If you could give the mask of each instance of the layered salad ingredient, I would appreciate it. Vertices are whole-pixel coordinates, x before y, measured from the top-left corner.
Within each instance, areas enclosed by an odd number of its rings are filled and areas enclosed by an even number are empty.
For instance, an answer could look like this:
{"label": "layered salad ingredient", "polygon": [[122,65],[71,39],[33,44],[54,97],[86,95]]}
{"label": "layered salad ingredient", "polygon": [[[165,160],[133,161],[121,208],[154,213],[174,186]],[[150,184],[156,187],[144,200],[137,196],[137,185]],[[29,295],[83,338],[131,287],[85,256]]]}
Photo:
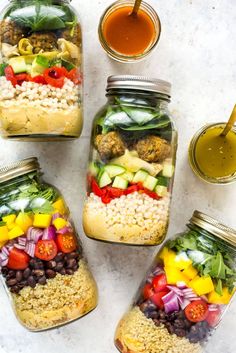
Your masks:
{"label": "layered salad ingredient", "polygon": [[21,323],[31,330],[40,330],[52,327],[75,319],[89,312],[97,305],[97,291],[95,282],[87,267],[86,263],[83,258],[82,250],[74,227],[69,218],[69,211],[61,195],[54,187],[38,182],[34,172],[23,177],[23,181],[17,186],[15,184],[3,186],[0,196],[0,212],[1,216],[0,227],[0,267],[4,284],[12,296],[14,309]]}
{"label": "layered salad ingredient", "polygon": [[79,137],[82,127],[81,94],[82,83],[81,60],[81,28],[73,11],[65,4],[58,6],[51,4],[38,4],[19,6],[15,4],[6,13],[0,24],[0,110],[1,133],[6,137],[44,137],[50,135],[57,137]]}
{"label": "layered salad ingredient", "polygon": [[176,239],[167,243],[158,254],[154,265],[140,289],[138,297],[129,313],[124,316],[118,327],[116,335],[116,346],[123,353],[141,353],[177,352],[181,353],[202,352],[204,344],[219,323],[223,314],[233,295],[236,272],[234,264],[234,252],[230,253],[228,248],[224,247],[223,242],[213,240],[193,230],[191,230]]}
{"label": "layered salad ingredient", "polygon": [[169,118],[163,113],[142,106],[132,105],[117,99],[117,105],[106,110],[105,115],[99,118],[95,123],[94,134],[92,138],[93,147],[92,156],[88,172],[88,195],[84,208],[83,221],[85,233],[90,237],[102,240],[132,244],[140,244],[153,245],[161,242],[165,235],[168,224],[169,208],[174,171],[174,134]]}

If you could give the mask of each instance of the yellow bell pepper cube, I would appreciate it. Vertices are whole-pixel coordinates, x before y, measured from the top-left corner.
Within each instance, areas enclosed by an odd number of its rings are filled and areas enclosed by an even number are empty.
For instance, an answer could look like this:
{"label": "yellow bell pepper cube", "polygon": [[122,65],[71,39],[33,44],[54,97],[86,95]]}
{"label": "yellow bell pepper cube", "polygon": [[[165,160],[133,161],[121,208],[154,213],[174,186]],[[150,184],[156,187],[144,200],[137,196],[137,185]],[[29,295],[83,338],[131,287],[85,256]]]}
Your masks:
{"label": "yellow bell pepper cube", "polygon": [[208,299],[209,303],[213,304],[226,305],[229,303],[234,293],[234,291],[231,292],[233,293],[229,293],[227,286],[222,289],[222,295],[219,295],[214,289],[210,294],[209,292]]}
{"label": "yellow bell pepper cube", "polygon": [[13,239],[18,237],[24,235],[24,232],[17,224],[13,229],[9,231],[8,236],[9,234],[9,239]]}
{"label": "yellow bell pepper cube", "polygon": [[30,215],[26,213],[20,212],[17,217],[15,221],[15,223],[24,231],[25,235],[27,231],[33,224],[33,220],[30,216]]}
{"label": "yellow bell pepper cube", "polygon": [[165,257],[163,253],[164,259],[163,257],[164,265],[168,267],[169,266],[173,266],[174,262],[175,262],[176,254],[174,251],[168,249],[168,252],[166,252]]}
{"label": "yellow bell pepper cube", "polygon": [[168,256],[169,250],[167,247],[164,247],[161,252],[159,256],[160,259],[164,261],[164,259]]}
{"label": "yellow bell pepper cube", "polygon": [[214,289],[214,285],[212,280],[210,276],[206,276],[202,277],[196,276],[193,280],[189,282],[189,287],[191,287],[198,296],[199,294],[199,296],[207,294],[213,291]]}
{"label": "yellow bell pepper cube", "polygon": [[16,225],[16,223],[12,223],[7,226],[8,227],[8,231],[9,230],[13,229]]}
{"label": "yellow bell pepper cube", "polygon": [[164,269],[166,273],[167,279],[167,283],[170,284],[176,285],[177,282],[185,282],[187,285],[188,281],[188,278],[178,269],[174,267],[165,267]]}
{"label": "yellow bell pepper cube", "polygon": [[63,215],[68,214],[68,209],[63,199],[61,198],[60,197],[57,201],[52,204],[53,207],[55,211],[56,211]]}
{"label": "yellow bell pepper cube", "polygon": [[15,222],[16,216],[15,214],[11,214],[6,216],[5,215],[2,219],[4,223],[5,222],[7,226]]}
{"label": "yellow bell pepper cube", "polygon": [[3,225],[5,226],[1,226],[0,229],[0,242],[3,242],[9,240],[9,237],[8,230],[7,226]]}
{"label": "yellow bell pepper cube", "polygon": [[190,266],[183,270],[183,274],[190,280],[194,279],[197,276],[198,272],[191,264]]}
{"label": "yellow bell pepper cube", "polygon": [[55,226],[57,230],[59,230],[63,228],[67,225],[67,221],[65,219],[61,218],[58,218],[53,221],[53,225]]}
{"label": "yellow bell pepper cube", "polygon": [[188,258],[187,254],[183,252],[184,253],[177,254],[172,250],[169,249],[165,247],[162,251],[160,255],[160,257],[164,262],[165,266],[170,267],[174,267],[181,270],[188,268],[192,263],[192,261]]}
{"label": "yellow bell pepper cube", "polygon": [[33,224],[34,227],[42,228],[46,228],[50,226],[52,217],[52,215],[48,214],[35,214]]}
{"label": "yellow bell pepper cube", "polygon": [[0,242],[0,249],[8,242],[6,241],[2,241],[4,242]]}
{"label": "yellow bell pepper cube", "polygon": [[175,257],[173,265],[174,266],[179,269],[182,270],[186,269],[192,264],[192,260],[190,260],[185,252],[181,252],[183,253],[180,253]]}

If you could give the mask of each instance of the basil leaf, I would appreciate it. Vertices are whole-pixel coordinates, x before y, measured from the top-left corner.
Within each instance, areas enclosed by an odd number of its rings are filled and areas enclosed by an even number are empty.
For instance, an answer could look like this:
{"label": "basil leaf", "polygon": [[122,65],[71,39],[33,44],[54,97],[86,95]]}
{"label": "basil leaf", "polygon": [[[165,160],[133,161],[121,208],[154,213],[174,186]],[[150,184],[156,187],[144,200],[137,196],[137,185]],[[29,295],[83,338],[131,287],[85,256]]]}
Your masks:
{"label": "basil leaf", "polygon": [[222,280],[220,279],[218,279],[217,284],[215,288],[215,290],[218,294],[222,296],[223,293],[222,288]]}
{"label": "basil leaf", "polygon": [[160,114],[159,112],[148,109],[138,108],[134,107],[130,107],[122,105],[121,104],[121,109],[135,122],[139,125],[143,125],[149,122],[155,118],[155,117],[160,116]]}
{"label": "basil leaf", "polygon": [[40,207],[32,207],[32,209],[34,213],[51,214],[54,210],[53,206],[51,204],[47,199]]}
{"label": "basil leaf", "polygon": [[212,265],[211,276],[215,278],[224,279],[226,278],[226,270],[223,258],[220,252],[217,252],[217,254],[213,260],[212,261]]}
{"label": "basil leaf", "polygon": [[169,125],[169,121],[168,123],[164,122],[159,122],[161,123],[151,124],[151,123],[146,125],[140,126],[135,125],[135,126],[126,127],[120,126],[121,129],[127,131],[135,131],[157,129],[164,128],[168,126]]}

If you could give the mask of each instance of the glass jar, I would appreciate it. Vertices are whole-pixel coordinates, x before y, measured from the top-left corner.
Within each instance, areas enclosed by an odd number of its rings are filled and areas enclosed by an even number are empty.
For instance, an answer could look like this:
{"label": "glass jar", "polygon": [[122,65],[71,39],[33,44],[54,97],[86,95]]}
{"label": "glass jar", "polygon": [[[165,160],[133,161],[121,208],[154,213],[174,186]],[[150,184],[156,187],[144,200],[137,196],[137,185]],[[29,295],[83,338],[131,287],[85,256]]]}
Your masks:
{"label": "glass jar", "polygon": [[95,308],[97,304],[97,286],[88,268],[76,230],[70,218],[70,212],[60,192],[53,186],[45,183],[40,176],[37,158],[30,158],[0,169],[0,262],[1,278],[11,300],[16,316],[22,325],[32,331],[40,331],[61,325],[83,316]]}
{"label": "glass jar", "polygon": [[108,102],[98,113],[94,119],[91,143],[91,148],[88,175],[88,196],[85,203],[83,215],[84,230],[87,236],[98,240],[135,245],[155,245],[161,243],[166,234],[169,220],[169,212],[175,165],[177,142],[177,134],[169,114],[167,107],[170,100],[170,84],[165,81],[136,76],[110,76],[108,80],[107,92]]}
{"label": "glass jar", "polygon": [[225,137],[220,135],[225,127],[226,123],[219,123],[207,124],[195,133],[189,145],[189,163],[194,173],[200,178],[208,183],[217,184],[228,184],[236,181],[236,127],[233,127],[231,131]]}
{"label": "glass jar", "polygon": [[185,231],[166,243],[157,254],[152,265],[140,287],[131,309],[122,319],[118,326],[115,337],[115,344],[120,352],[148,353],[153,352],[197,353],[202,352],[208,340],[220,322],[225,311],[228,307],[235,290],[234,285],[236,273],[236,231],[221,224],[214,219],[202,213],[195,211]]}
{"label": "glass jar", "polygon": [[125,63],[140,61],[149,55],[156,47],[159,41],[161,30],[161,23],[159,17],[154,8],[144,1],[141,4],[139,11],[137,15],[130,15],[134,6],[134,1],[126,0],[118,0],[107,8],[101,17],[98,30],[99,38],[101,44],[103,48],[110,57],[117,61]]}
{"label": "glass jar", "polygon": [[16,139],[33,140],[37,139],[44,140],[72,139],[80,136],[83,124],[82,79],[82,39],[81,26],[76,12],[69,4],[70,0],[41,0],[37,1],[31,0],[10,0],[10,4],[5,9],[2,14],[0,24],[0,130],[2,137]]}

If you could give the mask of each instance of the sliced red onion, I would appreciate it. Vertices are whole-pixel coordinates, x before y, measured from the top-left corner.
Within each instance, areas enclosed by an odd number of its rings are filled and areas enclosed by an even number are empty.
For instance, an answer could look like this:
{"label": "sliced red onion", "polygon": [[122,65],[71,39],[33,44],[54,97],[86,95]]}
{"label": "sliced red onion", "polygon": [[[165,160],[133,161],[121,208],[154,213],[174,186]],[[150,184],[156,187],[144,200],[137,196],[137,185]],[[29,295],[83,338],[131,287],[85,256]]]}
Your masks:
{"label": "sliced red onion", "polygon": [[67,226],[64,227],[59,230],[57,230],[57,233],[60,234],[72,233],[73,231],[73,229]]}
{"label": "sliced red onion", "polygon": [[162,299],[164,303],[165,312],[168,314],[169,313],[171,313],[175,311],[179,311],[179,307],[178,296],[173,292],[171,292],[169,293],[163,297],[162,298]]}
{"label": "sliced red onion", "polygon": [[156,276],[163,273],[164,272],[163,269],[164,268],[162,268],[158,266],[158,267],[155,268],[152,272],[154,276]]}
{"label": "sliced red onion", "polygon": [[18,244],[24,246],[25,246],[27,241],[26,237],[19,237],[18,240]]}
{"label": "sliced red onion", "polygon": [[184,295],[182,290],[174,286],[169,286],[171,285],[167,286],[167,288],[174,292],[175,294],[179,296],[183,296]]}
{"label": "sliced red onion", "polygon": [[27,232],[27,240],[36,243],[42,238],[43,234],[43,230],[38,228],[30,227]]}
{"label": "sliced red onion", "polygon": [[221,308],[220,307],[219,305],[211,304],[208,306],[208,310],[211,311],[217,311]]}
{"label": "sliced red onion", "polygon": [[56,238],[56,228],[52,225],[50,226],[43,231],[43,235],[42,239],[45,240],[55,240]]}
{"label": "sliced red onion", "polygon": [[185,298],[178,298],[181,309],[184,310],[187,306],[188,305],[192,302],[191,301]]}
{"label": "sliced red onion", "polygon": [[1,267],[3,267],[7,265],[8,261],[8,259],[6,259],[1,262]]}
{"label": "sliced red onion", "polygon": [[26,244],[25,251],[29,256],[34,257],[35,251],[35,244],[32,240],[31,242],[29,242]]}
{"label": "sliced red onion", "polygon": [[8,258],[9,254],[9,250],[5,245],[1,250],[2,254],[6,255]]}
{"label": "sliced red onion", "polygon": [[27,246],[20,244],[15,244],[15,247],[20,250],[25,250],[25,247]]}
{"label": "sliced red onion", "polygon": [[57,212],[53,214],[52,217],[52,221],[53,221],[58,218],[64,218],[63,215],[62,215],[58,212]]}
{"label": "sliced red onion", "polygon": [[186,283],[183,281],[179,281],[181,282],[177,282],[177,287],[182,290],[182,289],[186,289],[187,287]]}

